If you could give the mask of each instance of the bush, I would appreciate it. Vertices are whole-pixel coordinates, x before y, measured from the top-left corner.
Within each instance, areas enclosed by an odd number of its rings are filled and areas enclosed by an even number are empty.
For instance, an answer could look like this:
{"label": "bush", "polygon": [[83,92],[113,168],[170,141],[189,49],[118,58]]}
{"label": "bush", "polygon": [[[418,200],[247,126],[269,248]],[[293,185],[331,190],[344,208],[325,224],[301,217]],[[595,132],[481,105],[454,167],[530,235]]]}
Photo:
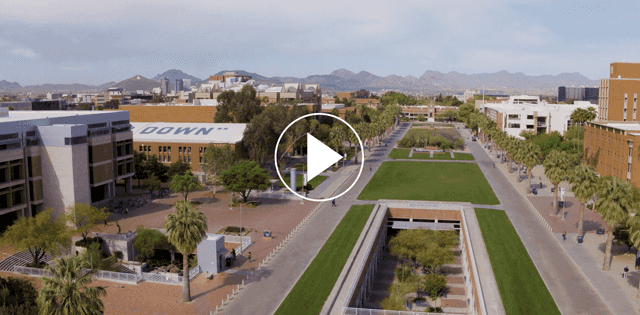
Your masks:
{"label": "bush", "polygon": [[45,262],[41,261],[40,261],[36,263],[32,262],[26,264],[26,267],[32,268],[43,269],[48,265]]}
{"label": "bush", "polygon": [[100,237],[90,238],[92,237],[87,237],[87,239],[86,240],[82,239],[78,240],[75,244],[76,246],[88,248],[91,244],[95,243],[99,243],[101,246],[104,242],[104,240]]}
{"label": "bush", "polygon": [[[398,265],[395,270],[395,274],[399,281],[402,282],[406,281],[408,277],[412,275],[412,268],[406,265]],[[403,270],[404,268],[404,272],[403,274]]]}
{"label": "bush", "polygon": [[38,307],[37,302],[38,294],[37,290],[33,287],[32,283],[26,280],[11,277],[5,278],[0,277],[0,314],[15,315],[21,314],[32,315],[38,315]]}
{"label": "bush", "polygon": [[440,307],[427,307],[425,311],[427,312],[438,313],[442,313],[444,312],[442,308]]}

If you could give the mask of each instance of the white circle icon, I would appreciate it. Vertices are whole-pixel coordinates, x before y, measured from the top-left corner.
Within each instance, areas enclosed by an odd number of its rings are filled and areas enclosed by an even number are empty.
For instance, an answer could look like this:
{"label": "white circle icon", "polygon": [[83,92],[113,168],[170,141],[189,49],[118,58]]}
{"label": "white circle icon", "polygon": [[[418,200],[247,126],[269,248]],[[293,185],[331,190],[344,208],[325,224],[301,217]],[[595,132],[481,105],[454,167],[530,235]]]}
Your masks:
{"label": "white circle icon", "polygon": [[[280,135],[276,144],[274,155],[274,162],[276,167],[276,171],[280,180],[285,186],[290,191],[297,196],[310,201],[320,202],[329,201],[340,197],[347,193],[357,182],[362,172],[364,164],[364,146],[356,130],[348,123],[344,120],[334,115],[323,113],[313,113],[311,114],[303,115],[292,122],[286,127]],[[320,199],[309,198],[298,193],[287,184],[280,173],[278,165],[278,147],[283,136],[288,129],[294,124],[302,119],[317,115],[330,117],[338,120],[347,125],[354,133],[360,145],[361,151],[361,163],[358,174],[355,181],[343,192],[336,196],[330,198]],[[329,165],[335,163],[337,156],[342,158],[339,154],[332,150],[308,133],[307,134],[308,146],[307,159],[308,173],[311,177],[307,180],[310,180],[314,177],[319,174],[319,170],[323,170],[327,168],[323,166],[329,161]],[[322,158],[310,157],[313,152],[322,156]],[[320,167],[315,166],[320,163]]]}

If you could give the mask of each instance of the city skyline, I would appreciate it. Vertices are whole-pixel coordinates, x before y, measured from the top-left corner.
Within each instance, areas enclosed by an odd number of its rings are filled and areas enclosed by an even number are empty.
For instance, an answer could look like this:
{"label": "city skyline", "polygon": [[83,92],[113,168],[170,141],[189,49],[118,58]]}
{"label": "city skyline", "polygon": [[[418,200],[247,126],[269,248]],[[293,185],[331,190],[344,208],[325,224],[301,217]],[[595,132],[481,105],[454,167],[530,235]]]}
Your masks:
{"label": "city skyline", "polygon": [[137,74],[150,78],[169,69],[178,69],[202,79],[221,70],[242,69],[269,77],[304,77],[315,74],[327,74],[342,68],[355,72],[366,71],[379,76],[396,75],[418,77],[428,70],[469,74],[498,72],[503,70],[531,75],[550,75],[578,72],[593,80],[606,76],[608,63],[632,59],[640,50],[636,33],[639,1],[609,3],[587,2],[555,3],[547,1],[486,1],[482,3],[463,1],[440,3],[377,3],[358,1],[346,4],[340,2],[304,3],[300,2],[269,4],[246,1],[214,4],[195,0],[189,4],[161,1],[139,1],[134,4],[117,0],[106,6],[75,1],[53,4],[42,1],[21,2],[10,0],[2,2],[7,9],[0,13],[0,65],[4,73],[0,79],[25,85],[78,83],[96,85],[125,79]]}

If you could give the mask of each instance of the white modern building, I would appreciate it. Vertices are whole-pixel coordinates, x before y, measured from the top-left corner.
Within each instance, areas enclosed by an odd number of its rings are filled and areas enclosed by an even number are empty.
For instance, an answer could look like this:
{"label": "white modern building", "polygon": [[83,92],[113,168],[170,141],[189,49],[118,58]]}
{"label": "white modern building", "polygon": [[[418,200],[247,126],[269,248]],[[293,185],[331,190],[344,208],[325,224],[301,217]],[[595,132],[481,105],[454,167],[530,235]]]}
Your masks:
{"label": "white modern building", "polygon": [[116,181],[123,180],[127,191],[131,189],[131,179],[134,175],[133,164],[133,138],[128,111],[10,111],[0,107],[0,228],[4,228],[19,216],[32,216],[47,208],[53,208],[56,215],[62,214],[68,207],[78,203],[90,203],[96,205],[101,205],[115,197]]}
{"label": "white modern building", "polygon": [[537,134],[557,131],[563,135],[572,124],[570,116],[577,108],[586,109],[593,106],[598,112],[598,105],[591,104],[590,102],[575,102],[575,104],[550,104],[541,100],[536,96],[530,96],[523,95],[519,96],[513,96],[508,100],[501,103],[490,103],[484,104],[482,111],[490,118],[496,122],[497,128],[504,131],[509,135],[521,138],[520,133],[525,130],[531,131]]}

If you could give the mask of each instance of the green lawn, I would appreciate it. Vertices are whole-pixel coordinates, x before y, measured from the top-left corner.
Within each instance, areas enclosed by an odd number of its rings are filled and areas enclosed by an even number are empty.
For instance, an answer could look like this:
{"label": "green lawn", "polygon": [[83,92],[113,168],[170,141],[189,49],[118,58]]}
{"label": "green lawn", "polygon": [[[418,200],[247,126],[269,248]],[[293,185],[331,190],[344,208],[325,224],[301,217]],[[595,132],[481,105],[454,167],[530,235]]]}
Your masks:
{"label": "green lawn", "polygon": [[417,135],[423,137],[427,137],[431,135],[434,131],[435,130],[423,129],[418,129],[412,128],[407,132],[403,138],[407,138],[412,137],[415,135]]}
{"label": "green lawn", "polygon": [[476,214],[484,241],[486,246],[505,310],[507,314],[527,314],[536,315],[561,314],[521,241],[505,212],[501,210],[485,209],[475,209]]}
{"label": "green lawn", "polygon": [[[411,158],[408,156],[411,149],[393,149],[389,155],[389,158],[402,159],[432,159],[429,157],[429,153],[414,153]],[[474,160],[473,155],[464,153],[454,153],[454,159],[451,158],[449,153],[434,153],[433,160]]]}
{"label": "green lawn", "polygon": [[[316,188],[319,185],[328,177],[326,176],[317,176],[307,183],[312,186],[312,189]],[[301,189],[301,188],[303,184],[303,175],[296,175],[296,188],[297,190]],[[287,184],[288,185],[290,185],[290,176],[283,176],[283,178]],[[282,181],[279,180],[279,186],[281,187],[285,187],[285,185],[283,185]]]}
{"label": "green lawn", "polygon": [[401,161],[394,161],[390,162],[384,162],[357,198],[363,200],[395,199],[404,200],[421,200],[467,202],[491,205],[500,204],[498,200],[476,163],[432,163]]}
{"label": "green lawn", "polygon": [[445,127],[454,127],[454,125],[452,124],[443,124],[425,123],[421,123],[423,124],[418,123],[414,123],[413,122],[412,127],[428,126]]}
{"label": "green lawn", "polygon": [[319,314],[325,301],[328,297],[346,262],[373,209],[373,205],[352,206],[346,215],[345,215],[304,273],[300,278],[279,307],[274,315],[288,315],[292,314],[301,315],[314,315]]}

